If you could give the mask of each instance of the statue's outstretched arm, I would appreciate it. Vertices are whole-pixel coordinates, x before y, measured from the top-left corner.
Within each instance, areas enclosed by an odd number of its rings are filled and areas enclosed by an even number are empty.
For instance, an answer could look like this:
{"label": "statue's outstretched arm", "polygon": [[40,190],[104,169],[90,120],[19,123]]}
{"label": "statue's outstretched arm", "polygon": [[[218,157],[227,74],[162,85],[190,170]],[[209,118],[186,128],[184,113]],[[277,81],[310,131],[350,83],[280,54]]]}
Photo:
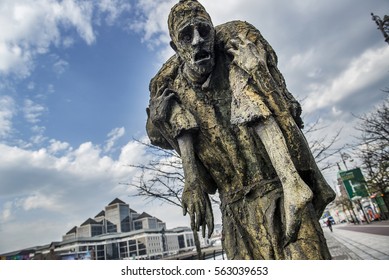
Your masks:
{"label": "statue's outstretched arm", "polygon": [[302,179],[298,173],[294,165],[290,155],[283,135],[278,125],[275,121],[273,117],[269,117],[269,118],[256,124],[255,130],[264,145],[273,166],[282,184],[284,196],[284,207],[286,231],[285,234],[287,239],[286,244],[292,241],[294,241],[297,235],[301,221],[301,214],[307,205],[313,198],[313,194],[311,190]]}
{"label": "statue's outstretched arm", "polygon": [[197,161],[195,157],[192,134],[189,132],[184,132],[177,137],[177,140],[181,155],[185,178],[185,185],[182,197],[182,206],[184,215],[189,214],[191,221],[191,226],[192,230],[199,231],[201,226],[203,237],[205,237],[206,228],[208,228],[208,238],[213,233],[214,223],[212,208],[208,194],[203,189],[203,176],[201,176],[197,167]]}
{"label": "statue's outstretched arm", "polygon": [[[231,82],[233,89],[234,99],[238,100],[246,106],[239,109],[233,114],[237,122],[251,122],[254,126],[255,130],[264,146],[272,164],[282,184],[284,196],[285,230],[286,243],[293,242],[297,236],[301,221],[301,216],[302,212],[313,197],[313,193],[310,188],[303,180],[298,173],[290,155],[285,138],[279,126],[271,112],[261,100],[261,98],[265,98],[273,92],[279,90],[268,69],[265,50],[259,48],[246,38],[242,37],[236,40],[231,40],[229,52],[234,56],[233,65],[231,69],[230,76],[235,80]],[[247,84],[249,80],[249,76],[255,80],[257,85],[263,96],[259,98],[259,93],[253,95],[254,88]],[[253,108],[252,116],[243,109],[250,108],[250,103],[257,105],[262,104],[257,108]],[[236,115],[242,114],[244,118],[239,119]],[[243,103],[250,98],[251,98],[248,104]],[[250,119],[254,115],[258,117]]]}

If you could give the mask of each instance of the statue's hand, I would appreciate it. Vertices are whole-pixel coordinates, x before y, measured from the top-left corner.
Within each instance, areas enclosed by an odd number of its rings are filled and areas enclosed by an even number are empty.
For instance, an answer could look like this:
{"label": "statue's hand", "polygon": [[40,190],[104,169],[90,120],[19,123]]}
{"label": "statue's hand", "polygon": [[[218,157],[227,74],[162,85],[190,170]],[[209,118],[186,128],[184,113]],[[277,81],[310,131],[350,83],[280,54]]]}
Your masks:
{"label": "statue's hand", "polygon": [[165,122],[169,113],[170,107],[173,99],[177,98],[177,97],[176,93],[172,90],[167,88],[164,88],[162,94],[157,94],[157,97],[151,99],[150,104],[150,117],[153,122]]}
{"label": "statue's hand", "polygon": [[205,239],[206,228],[208,228],[208,239],[212,235],[214,227],[214,221],[211,203],[208,194],[206,193],[199,187],[192,188],[191,186],[186,186],[182,195],[182,204],[184,217],[188,212],[191,220],[191,226],[192,230],[199,231],[202,226],[202,235]]}
{"label": "statue's hand", "polygon": [[233,55],[233,63],[247,72],[250,73],[259,67],[261,68],[266,67],[267,69],[266,58],[266,51],[262,48],[258,48],[256,45],[246,38],[239,36],[239,39],[232,39],[227,43],[226,47],[229,54]]}

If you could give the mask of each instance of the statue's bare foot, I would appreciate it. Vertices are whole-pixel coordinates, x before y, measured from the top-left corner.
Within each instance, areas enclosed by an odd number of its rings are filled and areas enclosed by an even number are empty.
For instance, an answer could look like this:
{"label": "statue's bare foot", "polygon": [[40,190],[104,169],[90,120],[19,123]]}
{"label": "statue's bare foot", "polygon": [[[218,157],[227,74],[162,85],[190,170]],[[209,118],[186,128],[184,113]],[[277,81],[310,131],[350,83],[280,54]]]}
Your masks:
{"label": "statue's bare foot", "polygon": [[284,201],[285,223],[285,234],[286,238],[285,242],[285,246],[292,242],[296,240],[297,236],[300,226],[302,218],[301,216],[303,211],[307,205],[313,199],[313,194],[311,190],[299,176],[294,176],[283,183]]}

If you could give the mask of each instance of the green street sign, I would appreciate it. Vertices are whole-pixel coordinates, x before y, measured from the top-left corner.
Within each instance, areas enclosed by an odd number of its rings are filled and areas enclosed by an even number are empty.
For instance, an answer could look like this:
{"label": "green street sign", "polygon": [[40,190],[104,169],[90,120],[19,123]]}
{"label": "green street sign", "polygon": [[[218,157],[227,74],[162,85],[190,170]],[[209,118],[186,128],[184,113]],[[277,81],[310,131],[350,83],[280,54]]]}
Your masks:
{"label": "green street sign", "polygon": [[345,171],[341,171],[340,170],[339,175],[348,194],[350,199],[357,196],[364,197],[370,196],[369,195],[366,186],[366,182],[360,168],[356,168],[351,170]]}

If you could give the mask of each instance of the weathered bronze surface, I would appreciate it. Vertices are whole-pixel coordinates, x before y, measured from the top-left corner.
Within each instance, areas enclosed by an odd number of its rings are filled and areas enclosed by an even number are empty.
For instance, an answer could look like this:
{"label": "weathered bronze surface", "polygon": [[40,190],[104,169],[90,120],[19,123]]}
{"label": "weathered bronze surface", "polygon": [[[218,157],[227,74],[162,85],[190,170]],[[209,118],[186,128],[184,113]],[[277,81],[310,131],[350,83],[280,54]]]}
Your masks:
{"label": "weathered bronze surface", "polygon": [[283,77],[277,67],[277,56],[272,48],[256,28],[246,22],[234,21],[214,27],[210,17],[201,4],[194,0],[182,0],[172,8],[168,22],[172,46],[176,54],[167,61],[150,83],[150,102],[148,112],[147,131],[152,144],[168,149],[176,149],[182,158],[185,180],[185,186],[182,197],[184,212],[190,215],[193,228],[197,230],[201,228],[211,234],[213,229],[213,215],[208,195],[218,191],[220,197],[223,227],[223,244],[229,259],[331,259],[318,219],[325,207],[334,197],[334,193],[324,179],[315,162],[302,132],[301,107],[288,90]]}

